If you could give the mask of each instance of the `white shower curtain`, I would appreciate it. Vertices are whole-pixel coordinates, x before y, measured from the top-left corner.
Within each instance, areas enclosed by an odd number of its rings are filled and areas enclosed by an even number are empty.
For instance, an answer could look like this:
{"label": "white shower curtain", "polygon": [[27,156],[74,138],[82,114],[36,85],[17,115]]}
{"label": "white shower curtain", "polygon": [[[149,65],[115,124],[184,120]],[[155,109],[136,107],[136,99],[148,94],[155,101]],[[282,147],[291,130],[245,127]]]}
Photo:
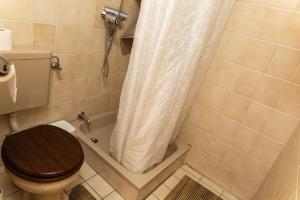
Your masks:
{"label": "white shower curtain", "polygon": [[184,116],[189,108],[198,88],[207,69],[222,29],[231,8],[235,0],[143,0],[137,25],[132,53],[122,92],[117,122],[111,138],[111,152],[115,159],[131,171],[142,173],[149,169],[163,159],[167,148]]}

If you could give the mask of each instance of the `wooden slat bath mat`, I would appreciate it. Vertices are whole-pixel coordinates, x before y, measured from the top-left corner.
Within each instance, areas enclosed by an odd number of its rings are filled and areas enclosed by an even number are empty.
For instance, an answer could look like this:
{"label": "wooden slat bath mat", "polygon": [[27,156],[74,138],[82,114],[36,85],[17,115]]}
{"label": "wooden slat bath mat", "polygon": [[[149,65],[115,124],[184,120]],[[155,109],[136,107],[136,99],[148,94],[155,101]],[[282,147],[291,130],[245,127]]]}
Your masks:
{"label": "wooden slat bath mat", "polygon": [[223,200],[195,181],[187,176],[185,176],[170,193],[165,199],[166,200]]}
{"label": "wooden slat bath mat", "polygon": [[74,187],[71,192],[70,195],[69,200],[96,200],[96,199],[84,186],[80,185],[75,187]]}

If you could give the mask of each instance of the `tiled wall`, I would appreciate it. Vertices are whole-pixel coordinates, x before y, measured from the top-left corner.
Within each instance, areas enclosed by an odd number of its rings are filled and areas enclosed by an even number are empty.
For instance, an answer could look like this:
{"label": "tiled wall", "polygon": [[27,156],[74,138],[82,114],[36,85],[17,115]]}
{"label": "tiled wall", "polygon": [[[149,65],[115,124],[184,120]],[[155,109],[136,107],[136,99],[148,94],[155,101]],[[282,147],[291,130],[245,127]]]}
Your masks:
{"label": "tiled wall", "polygon": [[[51,83],[51,94],[49,106],[31,110],[19,113],[18,119],[22,129],[40,123],[47,123],[62,119],[75,120],[77,111],[85,111],[89,115],[111,109],[117,108],[121,89],[126,70],[128,64],[129,56],[122,56],[119,45],[120,41],[121,30],[118,31],[117,37],[114,42],[110,58],[111,69],[109,78],[104,80],[100,74],[103,60],[104,48],[104,35],[105,31],[103,21],[100,16],[100,12],[104,6],[119,8],[119,0],[0,0],[0,27],[5,27],[13,31],[13,43],[14,49],[29,50],[50,50],[56,55],[60,57],[63,70],[60,72],[53,72]],[[123,10],[129,14],[129,20],[124,25],[122,30],[126,29],[129,22],[133,21],[138,15],[138,7],[135,0],[124,0],[124,5]],[[4,134],[9,131],[7,120],[6,116],[0,116],[0,141],[2,141]]]}
{"label": "tiled wall", "polygon": [[300,128],[297,129],[285,147],[272,167],[265,180],[255,196],[254,200],[298,200],[300,195],[299,190],[299,180],[298,182],[299,176],[300,162],[299,158],[300,154]]}
{"label": "tiled wall", "polygon": [[180,137],[193,146],[189,154],[187,162],[192,166],[224,187],[243,199],[251,199],[259,187],[276,159],[299,123],[300,115],[300,15],[299,0],[238,0],[231,17],[227,25],[213,63],[210,67],[198,97],[182,129]]}

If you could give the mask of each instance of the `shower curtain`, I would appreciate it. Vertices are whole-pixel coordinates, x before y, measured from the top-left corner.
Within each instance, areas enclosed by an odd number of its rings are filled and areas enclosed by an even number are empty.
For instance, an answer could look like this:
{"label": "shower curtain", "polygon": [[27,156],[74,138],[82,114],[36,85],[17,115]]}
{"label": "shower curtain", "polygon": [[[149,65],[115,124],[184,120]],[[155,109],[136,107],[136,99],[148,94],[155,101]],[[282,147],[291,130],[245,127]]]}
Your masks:
{"label": "shower curtain", "polygon": [[113,157],[124,166],[130,170],[141,174],[162,160],[171,141],[175,138],[179,128],[195,97],[204,75],[210,63],[223,28],[235,0],[143,0],[136,29],[135,38],[127,74],[124,83],[120,102],[120,106],[116,125],[112,134],[110,151]]}

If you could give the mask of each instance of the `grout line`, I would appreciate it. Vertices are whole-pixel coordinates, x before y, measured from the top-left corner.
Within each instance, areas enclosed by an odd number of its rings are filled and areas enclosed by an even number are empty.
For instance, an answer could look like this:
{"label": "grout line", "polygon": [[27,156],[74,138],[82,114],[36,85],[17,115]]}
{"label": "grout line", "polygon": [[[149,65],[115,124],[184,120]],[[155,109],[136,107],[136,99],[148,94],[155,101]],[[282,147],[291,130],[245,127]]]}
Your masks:
{"label": "grout line", "polygon": [[[288,113],[286,113],[280,110],[278,110],[275,108],[268,105],[266,105],[252,98],[248,97],[236,92],[237,91],[230,90],[232,89],[225,88],[217,84],[218,83],[210,82],[208,81],[210,85],[217,87],[229,92],[229,93],[234,94],[242,98],[244,98],[262,106],[266,107],[271,110],[275,111],[288,116],[291,118],[295,119],[300,120],[300,118],[299,117],[293,116]],[[300,85],[292,84],[290,82],[290,85],[295,85],[299,87],[300,87]],[[216,111],[218,112],[220,111],[211,108],[211,109]],[[200,102],[196,100],[196,101],[199,105]],[[237,120],[231,119],[235,121]]]}
{"label": "grout line", "polygon": [[248,39],[251,40],[263,42],[268,44],[277,46],[286,48],[298,51],[300,50],[300,48],[298,48],[282,44],[283,43],[277,43],[272,41],[259,38],[252,36],[247,35],[243,33],[236,31],[234,31],[226,29],[225,28],[224,33],[228,32],[235,35],[239,35],[240,36]]}
{"label": "grout line", "polygon": [[281,11],[291,12],[300,13],[300,11],[297,10],[297,6],[296,8],[286,8],[278,7],[278,6],[265,3],[260,3],[252,2],[248,0],[243,0],[245,1],[240,1],[238,2],[245,3],[255,5],[257,6],[266,8],[270,9],[283,10]]}
{"label": "grout line", "polygon": [[[217,114],[222,116],[223,117],[236,123],[240,126],[244,128],[246,128],[263,135],[266,137],[267,137],[277,143],[281,144],[282,145],[286,145],[278,141],[270,136],[266,134],[262,131],[258,130],[248,126],[242,122],[237,121],[218,111],[213,109],[206,105],[204,105],[198,102],[194,102],[197,104],[210,110],[211,110]],[[204,130],[209,132],[210,134],[214,135],[216,134],[211,131],[206,129],[201,126],[200,126],[194,122],[190,120],[189,121],[189,122]],[[225,141],[227,144],[226,140],[225,140],[221,138],[220,140]],[[266,106],[260,103],[256,103],[264,106]],[[296,119],[300,120],[300,119],[296,118],[294,119]],[[235,132],[237,131],[236,129]],[[242,151],[244,152],[243,149]],[[279,113],[281,113],[280,111]],[[286,113],[285,115],[287,115]],[[291,117],[293,118],[295,117]]]}

